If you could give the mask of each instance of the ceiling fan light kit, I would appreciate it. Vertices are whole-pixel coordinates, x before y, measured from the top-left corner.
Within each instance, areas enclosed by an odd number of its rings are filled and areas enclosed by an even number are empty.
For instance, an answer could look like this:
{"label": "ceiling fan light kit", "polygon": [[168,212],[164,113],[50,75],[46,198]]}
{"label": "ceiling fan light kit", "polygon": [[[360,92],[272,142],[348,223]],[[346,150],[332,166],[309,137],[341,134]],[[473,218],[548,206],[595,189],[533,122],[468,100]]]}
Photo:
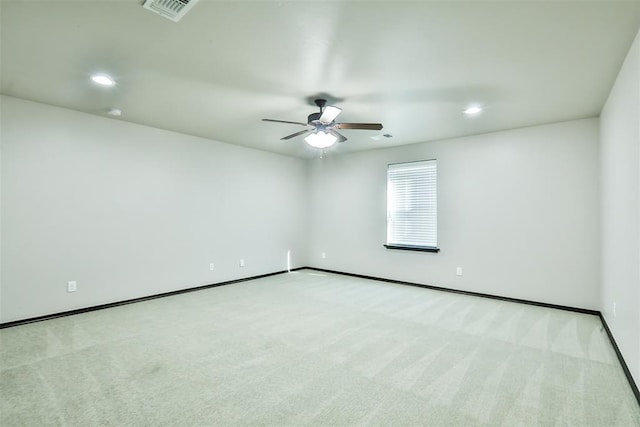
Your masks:
{"label": "ceiling fan light kit", "polygon": [[345,136],[339,133],[336,129],[344,129],[355,130],[359,129],[368,130],[381,130],[384,126],[379,123],[336,123],[335,120],[342,111],[339,107],[333,106],[326,106],[326,99],[317,99],[313,102],[320,108],[319,112],[308,115],[306,123],[271,119],[261,119],[264,121],[298,125],[306,127],[306,130],[299,131],[281,138],[281,140],[286,140],[294,138],[301,135],[309,133],[305,138],[305,142],[313,148],[324,149],[333,146],[336,142],[341,143],[347,140]]}
{"label": "ceiling fan light kit", "polygon": [[314,148],[323,149],[328,148],[332,146],[337,142],[338,138],[330,133],[326,133],[323,131],[319,131],[310,134],[305,138],[305,142],[310,146]]}

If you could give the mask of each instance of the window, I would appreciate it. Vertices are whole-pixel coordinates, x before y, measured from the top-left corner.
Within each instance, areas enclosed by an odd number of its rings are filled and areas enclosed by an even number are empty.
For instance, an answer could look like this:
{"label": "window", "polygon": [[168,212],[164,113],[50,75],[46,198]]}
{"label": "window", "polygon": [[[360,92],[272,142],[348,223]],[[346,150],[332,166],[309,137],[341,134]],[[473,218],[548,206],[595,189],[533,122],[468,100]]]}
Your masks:
{"label": "window", "polygon": [[416,162],[393,164],[388,165],[387,176],[387,242],[386,247],[390,249],[402,249],[433,252],[438,252],[437,243],[437,164],[436,159]]}

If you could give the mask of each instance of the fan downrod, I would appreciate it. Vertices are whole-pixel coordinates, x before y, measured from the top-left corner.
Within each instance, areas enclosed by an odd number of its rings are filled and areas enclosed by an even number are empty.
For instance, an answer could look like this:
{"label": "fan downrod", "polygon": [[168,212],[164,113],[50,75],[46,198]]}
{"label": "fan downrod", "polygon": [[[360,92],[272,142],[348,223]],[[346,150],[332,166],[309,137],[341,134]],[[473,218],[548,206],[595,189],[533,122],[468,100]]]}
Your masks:
{"label": "fan downrod", "polygon": [[320,109],[321,111],[322,112],[326,104],[326,99],[315,99],[314,102]]}

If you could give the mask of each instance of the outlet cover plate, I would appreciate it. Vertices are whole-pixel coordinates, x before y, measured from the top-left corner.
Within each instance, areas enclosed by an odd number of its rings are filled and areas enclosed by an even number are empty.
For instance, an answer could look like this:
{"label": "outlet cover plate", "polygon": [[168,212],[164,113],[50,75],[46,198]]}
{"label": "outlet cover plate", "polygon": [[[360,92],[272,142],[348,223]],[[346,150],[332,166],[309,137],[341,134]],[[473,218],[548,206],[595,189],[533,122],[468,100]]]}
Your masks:
{"label": "outlet cover plate", "polygon": [[77,290],[77,282],[75,281],[68,281],[67,286],[67,292],[76,292]]}

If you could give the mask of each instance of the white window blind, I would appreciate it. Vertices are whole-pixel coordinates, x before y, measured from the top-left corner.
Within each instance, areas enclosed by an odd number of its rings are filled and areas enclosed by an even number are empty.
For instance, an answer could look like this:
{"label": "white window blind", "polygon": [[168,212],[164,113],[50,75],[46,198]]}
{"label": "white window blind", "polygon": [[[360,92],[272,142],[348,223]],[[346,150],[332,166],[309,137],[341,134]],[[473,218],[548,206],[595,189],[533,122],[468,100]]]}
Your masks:
{"label": "white window blind", "polygon": [[420,248],[437,248],[437,164],[436,159],[416,162],[395,164],[388,165],[387,178],[387,245]]}

